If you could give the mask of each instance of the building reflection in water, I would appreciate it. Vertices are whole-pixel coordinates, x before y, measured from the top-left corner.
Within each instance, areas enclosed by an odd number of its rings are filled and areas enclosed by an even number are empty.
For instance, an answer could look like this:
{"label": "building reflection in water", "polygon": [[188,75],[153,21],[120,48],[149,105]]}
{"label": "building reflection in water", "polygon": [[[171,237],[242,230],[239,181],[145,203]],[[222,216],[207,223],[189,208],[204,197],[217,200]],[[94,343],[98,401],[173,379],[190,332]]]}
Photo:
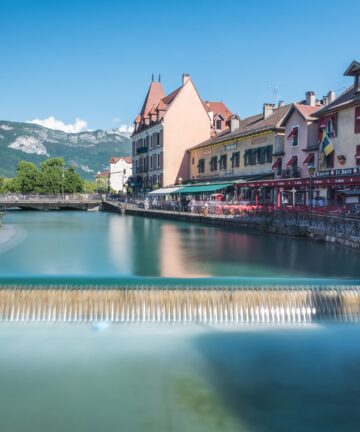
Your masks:
{"label": "building reflection in water", "polygon": [[134,222],[133,218],[124,218],[114,215],[113,217],[109,217],[108,222],[108,250],[109,258],[113,266],[119,273],[124,274],[132,275],[134,271],[133,266],[133,260],[130,252],[133,246],[133,236],[132,229]]}

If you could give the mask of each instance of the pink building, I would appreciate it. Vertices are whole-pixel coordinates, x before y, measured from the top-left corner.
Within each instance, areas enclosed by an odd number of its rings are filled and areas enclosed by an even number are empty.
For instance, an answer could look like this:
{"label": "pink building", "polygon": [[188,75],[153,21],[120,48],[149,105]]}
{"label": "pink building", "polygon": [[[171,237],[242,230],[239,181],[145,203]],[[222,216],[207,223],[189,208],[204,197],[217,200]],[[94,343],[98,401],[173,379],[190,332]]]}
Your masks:
{"label": "pink building", "polygon": [[317,166],[319,157],[318,146],[318,133],[317,118],[313,115],[323,107],[321,102],[316,99],[314,92],[310,91],[306,93],[306,100],[299,103],[294,103],[283,121],[283,125],[285,128],[284,148],[279,151],[275,154],[276,160],[273,166],[275,178],[296,178],[308,176],[308,166]]}
{"label": "pink building", "polygon": [[133,188],[136,196],[142,195],[154,188],[177,184],[189,178],[189,164],[187,150],[196,144],[210,138],[217,126],[223,130],[226,126],[227,116],[232,114],[223,103],[203,102],[200,97],[189,75],[183,74],[181,86],[166,96],[160,82],[152,81],[141,110],[134,123],[135,127],[132,137],[133,173],[129,183]]}

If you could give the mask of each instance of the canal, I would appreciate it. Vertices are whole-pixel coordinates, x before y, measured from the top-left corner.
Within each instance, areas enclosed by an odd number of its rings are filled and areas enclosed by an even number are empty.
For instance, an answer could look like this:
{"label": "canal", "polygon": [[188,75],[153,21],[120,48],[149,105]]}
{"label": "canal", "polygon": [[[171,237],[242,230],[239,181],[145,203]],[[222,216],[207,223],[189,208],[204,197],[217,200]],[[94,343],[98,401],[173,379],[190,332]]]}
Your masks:
{"label": "canal", "polygon": [[360,278],[359,253],[330,244],[272,235],[248,233],[232,228],[223,228],[194,224],[104,213],[80,212],[8,212],[4,221],[5,225],[0,238],[0,275],[54,275],[189,277],[228,276],[267,277],[309,277]]}
{"label": "canal", "polygon": [[[0,322],[0,430],[6,432],[93,432],[97,431],[152,432],[314,432],[356,431],[360,422],[360,350],[359,346],[360,328],[357,324],[322,323],[286,325],[226,325],[170,323],[57,323],[46,322]],[[245,276],[258,281],[262,278],[284,278],[289,284],[293,278],[332,278],[359,279],[359,253],[328,244],[299,239],[242,232],[238,230],[103,213],[67,212],[8,212],[0,236],[0,277],[21,276],[25,279],[36,276],[77,276],[85,281],[87,277],[210,277]]]}

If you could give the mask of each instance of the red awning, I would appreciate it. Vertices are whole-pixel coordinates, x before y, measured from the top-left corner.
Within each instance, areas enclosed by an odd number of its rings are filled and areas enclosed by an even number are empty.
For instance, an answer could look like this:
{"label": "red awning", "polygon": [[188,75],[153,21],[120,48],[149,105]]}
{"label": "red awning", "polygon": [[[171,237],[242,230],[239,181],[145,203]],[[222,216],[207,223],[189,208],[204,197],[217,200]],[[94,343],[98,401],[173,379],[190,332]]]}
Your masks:
{"label": "red awning", "polygon": [[292,140],[290,139],[297,137],[298,133],[298,129],[297,127],[293,127],[292,131],[290,133],[287,137],[288,140]]}
{"label": "red awning", "polygon": [[280,158],[278,158],[275,162],[272,167],[272,170],[280,168],[282,164],[282,159]]}
{"label": "red awning", "polygon": [[314,163],[314,153],[309,153],[307,157],[305,159],[303,163],[305,165],[309,165]]}
{"label": "red awning", "polygon": [[288,167],[293,167],[295,163],[296,161],[297,163],[297,156],[292,156],[291,158],[286,165]]}

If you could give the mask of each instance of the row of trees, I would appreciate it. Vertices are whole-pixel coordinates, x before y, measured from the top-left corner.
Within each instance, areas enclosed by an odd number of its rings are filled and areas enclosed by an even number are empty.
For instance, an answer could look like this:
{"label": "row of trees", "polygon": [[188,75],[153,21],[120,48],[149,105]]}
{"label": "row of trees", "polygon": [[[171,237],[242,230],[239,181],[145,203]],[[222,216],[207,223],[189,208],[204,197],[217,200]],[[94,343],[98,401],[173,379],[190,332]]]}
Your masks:
{"label": "row of trees", "polygon": [[83,181],[80,176],[73,167],[66,167],[63,158],[50,158],[40,164],[40,169],[33,162],[20,161],[17,168],[17,175],[12,179],[0,177],[0,193],[13,192],[24,193],[58,194],[63,192],[68,193],[93,192],[95,191],[94,183]]}

